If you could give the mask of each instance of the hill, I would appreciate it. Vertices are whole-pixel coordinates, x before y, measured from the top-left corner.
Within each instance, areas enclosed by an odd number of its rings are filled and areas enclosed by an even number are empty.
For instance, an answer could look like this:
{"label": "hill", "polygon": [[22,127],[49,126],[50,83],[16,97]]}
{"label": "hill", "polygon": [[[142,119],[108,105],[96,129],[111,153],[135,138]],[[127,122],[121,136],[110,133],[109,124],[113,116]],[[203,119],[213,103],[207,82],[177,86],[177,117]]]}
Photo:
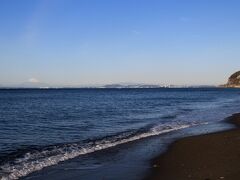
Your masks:
{"label": "hill", "polygon": [[229,77],[227,84],[224,85],[224,87],[229,87],[240,88],[240,71],[239,71],[237,72],[236,72]]}

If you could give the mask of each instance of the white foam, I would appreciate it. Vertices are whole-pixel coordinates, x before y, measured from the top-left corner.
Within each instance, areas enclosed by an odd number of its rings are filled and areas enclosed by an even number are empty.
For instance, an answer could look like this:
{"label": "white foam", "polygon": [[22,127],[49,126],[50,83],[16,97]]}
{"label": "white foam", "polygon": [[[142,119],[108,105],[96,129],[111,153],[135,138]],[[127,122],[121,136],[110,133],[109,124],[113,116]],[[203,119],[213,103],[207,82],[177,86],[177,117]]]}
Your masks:
{"label": "white foam", "polygon": [[77,144],[73,144],[63,147],[57,147],[54,149],[31,153],[26,153],[23,158],[19,158],[15,160],[13,165],[9,163],[5,164],[0,167],[5,174],[1,178],[1,180],[8,180],[17,179],[21,177],[25,176],[33,172],[38,171],[46,167],[58,164],[60,162],[68,160],[77,157],[81,155],[86,154],[105,149],[116,146],[122,144],[130,142],[144,138],[154,136],[173,131],[193,126],[198,124],[185,124],[181,125],[177,124],[177,125],[160,126],[156,126],[150,129],[150,131],[135,135],[131,136],[125,134],[119,135],[115,138],[111,139],[100,140],[93,143],[90,143],[82,147]]}

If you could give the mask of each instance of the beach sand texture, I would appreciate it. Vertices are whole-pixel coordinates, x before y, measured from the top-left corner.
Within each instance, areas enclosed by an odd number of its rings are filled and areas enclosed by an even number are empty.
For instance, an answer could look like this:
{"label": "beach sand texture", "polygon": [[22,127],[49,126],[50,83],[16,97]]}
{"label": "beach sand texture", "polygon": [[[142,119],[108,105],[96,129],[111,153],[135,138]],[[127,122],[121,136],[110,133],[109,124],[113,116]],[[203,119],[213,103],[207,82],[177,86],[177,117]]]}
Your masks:
{"label": "beach sand texture", "polygon": [[218,180],[222,179],[229,180],[240,180],[240,114],[235,114],[227,119],[227,121],[236,125],[236,128],[234,129],[222,132],[197,136],[184,138],[177,141],[170,146],[167,152],[161,155],[153,160],[153,168],[152,173],[145,179],[168,180],[185,180],[189,179],[198,180]]}

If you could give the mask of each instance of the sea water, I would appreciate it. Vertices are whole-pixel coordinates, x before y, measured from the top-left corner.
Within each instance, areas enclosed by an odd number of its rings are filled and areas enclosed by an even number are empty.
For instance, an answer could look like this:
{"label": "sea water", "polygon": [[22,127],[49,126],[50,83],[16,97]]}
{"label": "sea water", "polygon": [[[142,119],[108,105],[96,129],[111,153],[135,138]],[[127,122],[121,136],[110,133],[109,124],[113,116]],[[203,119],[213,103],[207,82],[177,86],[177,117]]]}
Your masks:
{"label": "sea water", "polygon": [[[141,157],[145,153],[153,150],[145,150],[153,146],[150,138],[155,137],[155,143],[157,139],[176,138],[182,135],[178,132],[184,129],[185,134],[190,135],[195,134],[200,127],[206,127],[207,131],[214,131],[220,129],[217,123],[234,113],[239,112],[240,96],[240,89],[204,88],[157,88],[155,89],[4,89],[0,90],[0,179],[16,179],[26,177],[30,174],[42,171],[54,167],[62,167],[66,170],[68,166],[66,164],[75,159],[70,167],[75,169],[70,176],[59,176],[59,179],[79,178],[84,179],[95,179],[104,174],[104,177],[116,177],[116,175],[111,176],[116,169],[121,173],[121,178],[138,179],[137,175],[140,170],[147,169],[147,167],[136,168],[132,163],[126,160],[135,156]],[[117,149],[117,153],[100,153],[106,151],[122,146]],[[135,144],[131,144],[130,148],[127,144],[141,141],[145,145]],[[97,165],[91,161],[96,161],[96,152],[99,152]],[[118,166],[111,171],[108,169],[114,166]],[[127,168],[119,168],[123,163]],[[116,160],[108,159],[110,157],[116,157]],[[135,158],[139,160],[138,164],[141,164],[141,158]],[[77,176],[74,176],[74,171],[78,171]],[[89,176],[83,175],[90,172]],[[55,173],[54,179],[58,176]],[[164,143],[160,144],[160,146],[164,146]],[[78,158],[82,158],[80,163]],[[28,176],[34,179],[34,176]]]}

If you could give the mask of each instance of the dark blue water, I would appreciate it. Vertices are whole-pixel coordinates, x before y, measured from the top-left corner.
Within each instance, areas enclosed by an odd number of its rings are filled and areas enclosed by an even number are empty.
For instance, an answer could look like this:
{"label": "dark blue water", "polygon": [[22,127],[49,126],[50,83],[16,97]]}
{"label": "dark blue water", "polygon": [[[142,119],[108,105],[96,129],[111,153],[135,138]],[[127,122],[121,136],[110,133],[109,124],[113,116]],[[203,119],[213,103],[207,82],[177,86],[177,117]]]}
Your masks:
{"label": "dark blue water", "polygon": [[94,152],[112,148],[119,145],[164,134],[186,128],[190,128],[219,121],[232,114],[239,111],[240,97],[240,90],[236,89],[212,89],[207,89],[50,89],[0,90],[0,177],[12,179],[23,177],[31,173],[56,164],[84,155]]}

